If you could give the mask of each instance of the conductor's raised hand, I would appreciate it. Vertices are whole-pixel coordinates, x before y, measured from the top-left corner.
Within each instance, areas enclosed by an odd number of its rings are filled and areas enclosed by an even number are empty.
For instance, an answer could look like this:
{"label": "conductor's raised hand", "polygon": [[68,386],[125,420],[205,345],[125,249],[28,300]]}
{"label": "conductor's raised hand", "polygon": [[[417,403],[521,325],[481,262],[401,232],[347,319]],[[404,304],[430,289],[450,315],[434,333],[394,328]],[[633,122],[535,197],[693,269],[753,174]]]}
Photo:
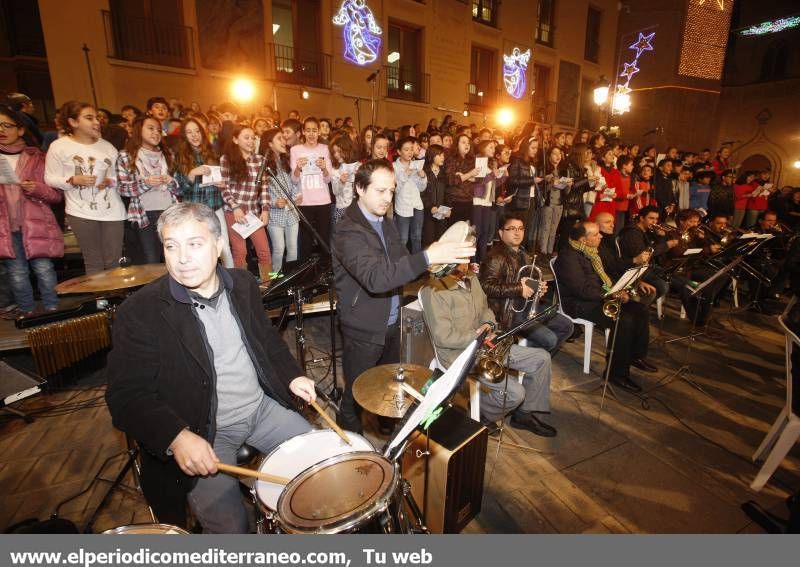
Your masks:
{"label": "conductor's raised hand", "polygon": [[171,443],[170,448],[178,465],[185,474],[192,476],[203,476],[216,474],[219,460],[211,446],[206,439],[184,428]]}
{"label": "conductor's raised hand", "polygon": [[458,264],[469,263],[471,258],[475,255],[476,251],[475,244],[468,242],[433,242],[426,250],[428,258],[430,264]]}

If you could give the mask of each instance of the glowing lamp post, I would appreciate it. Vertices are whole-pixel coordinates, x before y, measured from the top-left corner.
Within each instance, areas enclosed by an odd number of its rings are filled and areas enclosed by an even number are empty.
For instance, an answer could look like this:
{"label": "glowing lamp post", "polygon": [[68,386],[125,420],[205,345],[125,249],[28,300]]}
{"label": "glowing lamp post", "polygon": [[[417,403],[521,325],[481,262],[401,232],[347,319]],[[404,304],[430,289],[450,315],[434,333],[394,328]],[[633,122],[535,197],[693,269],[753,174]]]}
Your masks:
{"label": "glowing lamp post", "polygon": [[244,103],[250,102],[254,98],[255,92],[255,86],[253,82],[244,78],[239,78],[234,80],[231,86],[231,95],[237,102]]}
{"label": "glowing lamp post", "polygon": [[513,124],[514,120],[514,114],[512,110],[508,108],[502,108],[498,110],[496,117],[497,124],[503,129],[507,129]]}

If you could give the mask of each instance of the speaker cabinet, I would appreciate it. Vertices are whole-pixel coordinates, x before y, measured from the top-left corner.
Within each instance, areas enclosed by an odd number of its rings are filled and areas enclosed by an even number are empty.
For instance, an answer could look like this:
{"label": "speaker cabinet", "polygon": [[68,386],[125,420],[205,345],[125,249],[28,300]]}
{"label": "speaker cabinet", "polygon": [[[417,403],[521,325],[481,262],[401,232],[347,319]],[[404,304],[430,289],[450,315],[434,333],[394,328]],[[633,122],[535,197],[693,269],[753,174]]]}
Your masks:
{"label": "speaker cabinet", "polygon": [[423,511],[427,527],[434,533],[459,533],[481,510],[488,437],[488,430],[477,422],[471,419],[458,408],[450,408],[435,421],[429,430],[430,435],[427,495],[425,499],[426,436],[424,432],[417,435],[406,450],[402,458],[403,475],[411,484],[412,494]]}

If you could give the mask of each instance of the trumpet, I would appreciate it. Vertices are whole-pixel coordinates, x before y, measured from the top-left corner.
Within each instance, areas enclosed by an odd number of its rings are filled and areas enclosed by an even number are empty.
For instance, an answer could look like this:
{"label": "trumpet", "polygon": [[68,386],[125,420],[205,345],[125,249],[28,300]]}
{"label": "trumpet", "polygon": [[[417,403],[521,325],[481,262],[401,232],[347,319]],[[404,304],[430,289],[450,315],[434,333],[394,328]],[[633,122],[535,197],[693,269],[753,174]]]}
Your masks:
{"label": "trumpet", "polygon": [[[527,278],[536,280],[536,284],[534,292],[531,298],[525,300],[523,306],[519,309],[515,308],[512,297],[506,300],[506,311],[510,310],[515,313],[526,313],[524,319],[529,320],[539,315],[540,292],[544,281],[542,270],[536,266],[534,261],[534,263],[521,266],[517,273],[516,281],[521,282],[523,278]],[[556,314],[553,311],[551,318]],[[535,273],[535,278],[530,276]]]}
{"label": "trumpet", "polygon": [[663,224],[655,224],[650,227],[651,231],[658,233],[663,233],[662,236],[666,236],[666,235],[676,231],[677,227],[669,225]]}
{"label": "trumpet", "polygon": [[618,316],[621,309],[621,300],[617,298],[607,299],[603,304],[602,309],[603,314],[615,321]]}

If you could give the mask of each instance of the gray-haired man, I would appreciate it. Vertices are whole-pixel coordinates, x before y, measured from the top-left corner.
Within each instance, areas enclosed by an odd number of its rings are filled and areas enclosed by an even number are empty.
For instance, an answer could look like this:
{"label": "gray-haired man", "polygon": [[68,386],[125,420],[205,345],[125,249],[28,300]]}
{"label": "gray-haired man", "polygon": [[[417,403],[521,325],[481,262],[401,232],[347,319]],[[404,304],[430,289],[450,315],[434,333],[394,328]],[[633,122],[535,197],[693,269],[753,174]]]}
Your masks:
{"label": "gray-haired man", "polygon": [[217,462],[233,464],[237,450],[246,442],[265,453],[285,440],[312,429],[295,410],[295,395],[307,401],[315,400],[314,383],[304,375],[266,316],[255,279],[247,271],[222,268],[217,263],[221,248],[221,227],[217,216],[205,204],[181,203],[168,208],[158,220],[158,233],[163,243],[168,274],[138,291],[123,303],[115,320],[113,345],[107,365],[108,385],[106,397],[114,425],[137,440],[142,449],[142,488],[160,521],[184,526],[185,499],[206,532],[246,532],[248,524],[236,478],[217,473]]}

